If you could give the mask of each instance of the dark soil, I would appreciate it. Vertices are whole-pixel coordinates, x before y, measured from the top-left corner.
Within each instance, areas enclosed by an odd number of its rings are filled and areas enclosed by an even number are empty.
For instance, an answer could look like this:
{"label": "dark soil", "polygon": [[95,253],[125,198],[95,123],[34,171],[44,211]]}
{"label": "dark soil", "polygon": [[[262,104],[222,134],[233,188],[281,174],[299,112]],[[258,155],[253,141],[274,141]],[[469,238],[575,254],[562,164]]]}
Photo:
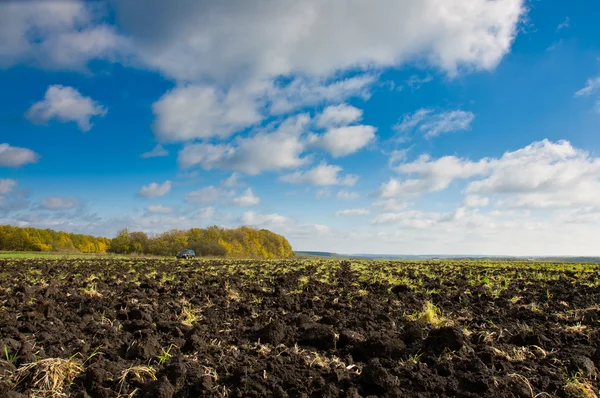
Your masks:
{"label": "dark soil", "polygon": [[[455,262],[404,263],[384,262],[195,260],[187,261],[100,258],[96,260],[0,260],[0,397],[34,397],[33,384],[17,377],[25,365],[49,358],[74,359],[84,368],[62,391],[68,397],[370,397],[538,397],[597,396],[600,361],[600,277],[595,266],[461,263]],[[427,301],[440,311],[432,319],[421,313]],[[136,366],[146,366],[154,373],[134,372]]]}

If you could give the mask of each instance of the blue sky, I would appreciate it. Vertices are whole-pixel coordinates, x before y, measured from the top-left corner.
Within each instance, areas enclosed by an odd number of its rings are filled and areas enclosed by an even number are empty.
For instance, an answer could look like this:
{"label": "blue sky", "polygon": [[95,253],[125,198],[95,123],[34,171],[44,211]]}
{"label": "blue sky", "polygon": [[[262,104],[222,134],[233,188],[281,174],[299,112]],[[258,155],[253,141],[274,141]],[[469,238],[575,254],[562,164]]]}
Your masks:
{"label": "blue sky", "polygon": [[2,2],[0,10],[0,223],[47,228],[110,236],[125,227],[156,234],[172,228],[251,225],[284,234],[296,250],[321,250],[345,253],[571,255],[600,255],[595,243],[600,217],[600,29],[594,18],[600,6],[589,2],[485,0],[412,1],[307,1],[292,5],[267,1],[243,2],[176,1],[168,8],[159,0],[141,1],[122,2]]}

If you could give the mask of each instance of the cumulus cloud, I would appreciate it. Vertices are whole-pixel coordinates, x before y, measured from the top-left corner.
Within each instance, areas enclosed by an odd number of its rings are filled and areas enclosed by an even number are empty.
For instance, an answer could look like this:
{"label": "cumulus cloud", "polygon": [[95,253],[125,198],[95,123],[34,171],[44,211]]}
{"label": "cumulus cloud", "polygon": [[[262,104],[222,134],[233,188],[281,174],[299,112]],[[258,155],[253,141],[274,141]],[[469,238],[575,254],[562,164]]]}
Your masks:
{"label": "cumulus cloud", "polygon": [[50,196],[40,200],[40,208],[47,210],[64,210],[76,208],[80,205],[80,199],[73,197],[60,197]]}
{"label": "cumulus cloud", "polygon": [[429,213],[417,210],[410,210],[408,211],[393,213],[384,213],[376,215],[371,221],[371,224],[377,225],[384,224],[400,224],[406,227],[421,229],[432,227],[445,217],[442,213]]}
{"label": "cumulus cloud", "polygon": [[362,208],[357,208],[353,209],[347,209],[339,211],[334,214],[337,216],[357,216],[366,215],[370,214],[370,210]]}
{"label": "cumulus cloud", "polygon": [[457,110],[437,112],[431,109],[420,109],[413,113],[405,114],[399,123],[393,127],[400,135],[400,140],[406,140],[407,133],[414,130],[422,134],[427,138],[432,138],[442,134],[464,130],[469,130],[472,122],[476,116],[472,112]]}
{"label": "cumulus cloud", "polygon": [[408,203],[400,202],[395,199],[385,199],[387,200],[382,200],[374,202],[372,206],[379,208],[386,212],[396,212],[407,208],[409,205]]}
{"label": "cumulus cloud", "polygon": [[356,97],[364,99],[368,99],[371,96],[370,89],[377,78],[375,74],[366,73],[346,78],[339,78],[333,77],[329,78],[309,77],[311,78],[300,76],[294,77],[292,81],[286,84],[282,84],[272,83],[271,86],[265,94],[265,101],[267,101],[268,113],[275,115],[286,113],[302,107],[333,103],[338,103],[352,97]]}
{"label": "cumulus cloud", "polygon": [[336,196],[338,199],[345,200],[354,200],[359,198],[360,197],[359,193],[354,191],[341,190],[337,192]]}
{"label": "cumulus cloud", "polygon": [[600,198],[597,194],[600,190],[600,158],[592,157],[586,152],[572,146],[570,142],[564,140],[555,142],[544,140],[529,145],[517,151],[507,152],[500,158],[490,162],[493,166],[487,178],[471,182],[466,189],[467,194],[494,195],[499,199],[501,205],[513,207],[542,208],[554,208],[600,204]]}
{"label": "cumulus cloud", "polygon": [[292,5],[261,1],[251,4],[240,0],[224,4],[212,2],[183,2],[165,10],[160,0],[145,1],[143,16],[139,12],[138,4],[131,2],[116,2],[116,15],[121,25],[129,34],[140,62],[179,80],[213,79],[217,81],[244,80],[284,75],[328,75],[336,71],[351,68],[379,68],[399,65],[416,60],[425,60],[453,75],[460,69],[493,69],[509,50],[516,35],[520,18],[526,11],[522,0],[449,0],[441,6],[438,1],[400,2],[389,0],[378,0],[368,5],[361,1],[347,1],[341,9],[335,1],[305,1]]}
{"label": "cumulus cloud", "polygon": [[39,160],[40,156],[32,150],[24,148],[10,146],[9,144],[5,143],[0,145],[0,166],[9,167],[18,167],[30,163],[35,163]]}
{"label": "cumulus cloud", "polygon": [[185,196],[185,201],[192,203],[211,203],[219,201],[226,197],[230,196],[234,193],[224,189],[220,187],[214,186],[207,186],[195,191],[187,193]]}
{"label": "cumulus cloud", "polygon": [[146,209],[149,213],[162,214],[166,214],[173,213],[175,209],[172,207],[159,204],[155,205],[147,205]]}
{"label": "cumulus cloud", "polygon": [[171,181],[167,181],[163,183],[157,183],[155,182],[148,185],[142,187],[138,193],[138,195],[148,198],[151,198],[163,196],[170,192],[172,185]]}
{"label": "cumulus cloud", "polygon": [[226,187],[233,187],[240,184],[239,178],[240,178],[239,174],[235,172],[234,172],[226,179],[221,181],[221,186]]}
{"label": "cumulus cloud", "polygon": [[218,168],[220,169],[237,171],[252,175],[256,175],[263,171],[274,171],[291,168],[298,167],[306,163],[307,159],[301,156],[305,149],[305,145],[301,138],[302,133],[310,121],[310,117],[303,114],[286,119],[273,131],[261,131],[251,137],[238,137],[233,142],[226,144],[188,144],[180,151],[178,159],[180,165],[185,168],[199,166],[207,170]]}
{"label": "cumulus cloud", "polygon": [[8,193],[12,191],[17,184],[17,181],[16,181],[12,179],[0,179],[0,195],[3,195]]}
{"label": "cumulus cloud", "polygon": [[363,114],[362,110],[347,104],[339,104],[341,105],[329,106],[324,109],[317,119],[317,126],[326,128],[328,127],[345,126],[360,120]]}
{"label": "cumulus cloud", "polygon": [[264,214],[249,211],[242,214],[238,221],[240,224],[258,228],[265,228],[277,233],[281,234],[287,238],[295,249],[296,247],[296,242],[302,240],[307,240],[318,239],[332,234],[332,230],[328,225],[318,224],[300,223],[292,218],[281,215],[276,213]]}
{"label": "cumulus cloud", "polygon": [[404,180],[392,177],[389,181],[383,184],[373,195],[374,197],[387,198],[395,198],[417,196],[426,193],[434,192],[443,190],[447,188],[454,179],[465,179],[480,175],[486,175],[489,171],[491,166],[489,159],[483,159],[477,162],[473,162],[466,159],[462,159],[455,156],[446,156],[436,160],[431,160],[430,155],[421,155],[416,161],[402,164],[395,168],[397,172],[411,175],[416,173],[417,177]]}
{"label": "cumulus cloud", "polygon": [[162,145],[158,144],[151,151],[143,153],[143,154],[139,157],[147,159],[145,158],[161,157],[168,156],[169,152],[165,149],[164,149]]}
{"label": "cumulus cloud", "polygon": [[128,39],[117,33],[114,27],[101,22],[102,13],[99,7],[80,1],[24,1],[20,2],[0,2],[0,68],[7,67],[20,63],[24,63],[50,69],[62,68],[83,70],[89,60],[100,59],[113,60],[130,52]]}
{"label": "cumulus cloud", "polygon": [[59,85],[52,85],[48,87],[43,100],[33,104],[25,114],[28,119],[33,123],[37,123],[42,124],[54,119],[64,123],[72,121],[76,122],[80,130],[85,132],[90,130],[92,126],[90,122],[91,117],[96,116],[104,116],[108,110],[89,97],[84,97],[77,90],[72,87]]}
{"label": "cumulus cloud", "polygon": [[292,219],[275,213],[269,214],[262,214],[251,211],[243,213],[240,220],[241,220],[242,225],[260,227],[266,228],[276,226],[280,226],[291,223]]}
{"label": "cumulus cloud", "polygon": [[398,198],[414,196],[446,189],[453,180],[470,179],[464,191],[466,195],[463,204],[469,207],[484,207],[493,201],[499,206],[505,207],[545,209],[595,205],[600,204],[600,198],[597,194],[600,190],[600,159],[572,146],[570,142],[564,140],[553,142],[546,139],[514,151],[508,151],[498,158],[485,158],[475,161],[448,156],[433,160],[427,155],[423,155],[413,162],[401,164],[394,169],[398,172],[416,177],[407,179],[392,178],[381,186],[372,196],[384,198]]}
{"label": "cumulus cloud", "polygon": [[488,206],[489,202],[489,198],[475,195],[467,195],[463,200],[463,201],[462,205],[466,207],[483,207]]}
{"label": "cumulus cloud", "polygon": [[398,150],[392,150],[389,155],[388,161],[388,165],[392,168],[396,167],[399,163],[404,162],[407,158],[410,148],[404,148],[406,149]]}
{"label": "cumulus cloud", "polygon": [[[319,79],[309,79],[298,77],[284,85],[266,80],[235,85],[224,89],[214,85],[189,84],[176,87],[162,96],[153,106],[155,117],[153,128],[158,139],[167,142],[214,138],[226,138],[235,133],[260,123],[269,116],[283,114],[302,107],[344,100],[352,96],[369,97],[368,87],[375,79],[370,74],[334,81]],[[350,110],[339,109],[338,113]],[[359,112],[362,116],[362,111],[349,106]]]}
{"label": "cumulus cloud", "polygon": [[316,191],[315,195],[318,198],[327,198],[331,197],[332,193],[330,189],[328,188],[322,188]]}
{"label": "cumulus cloud", "polygon": [[260,198],[254,194],[251,188],[247,188],[241,195],[234,198],[232,202],[235,206],[246,207],[258,205],[260,202]]}
{"label": "cumulus cloud", "polygon": [[[112,8],[81,1],[64,3],[28,2],[2,4],[0,24],[0,66],[33,60],[44,67],[81,68],[90,60],[101,59],[139,68],[157,71],[175,80],[177,85],[154,104],[155,121],[153,127],[160,142],[185,141],[210,138],[224,138],[258,124],[270,116],[286,114],[302,107],[342,102],[351,97],[369,98],[371,87],[383,69],[417,62],[438,68],[452,77],[460,71],[492,70],[510,49],[518,30],[519,21],[526,11],[523,0],[449,0],[441,7],[438,1],[400,2],[392,0],[376,0],[375,4],[351,0],[341,9],[335,0],[307,0],[291,6],[263,0],[251,5],[239,0],[227,3],[178,1],[166,11],[159,0],[145,1],[143,16],[136,2],[114,2]],[[78,119],[81,129],[89,129],[89,118]],[[103,22],[114,17],[118,28]],[[453,118],[445,124],[458,123]]]}
{"label": "cumulus cloud", "polygon": [[158,138],[163,141],[185,141],[198,138],[226,137],[237,131],[261,121],[263,117],[259,110],[260,105],[256,98],[261,96],[261,85],[241,88],[232,88],[227,93],[213,86],[190,85],[177,87],[168,92],[153,104],[152,108],[155,115],[154,130]]}
{"label": "cumulus cloud", "polygon": [[364,147],[375,138],[375,133],[377,130],[375,127],[366,125],[357,125],[353,126],[346,126],[330,128],[323,134],[319,136],[313,134],[309,139],[310,144],[315,147],[319,147],[327,151],[335,158],[345,156],[358,151]]}
{"label": "cumulus cloud", "polygon": [[281,181],[296,184],[307,184],[319,186],[341,185],[354,186],[358,179],[358,176],[349,174],[342,177],[338,174],[343,170],[340,166],[334,165],[330,165],[324,162],[311,169],[306,171],[298,171],[290,174],[284,175],[279,178]]}

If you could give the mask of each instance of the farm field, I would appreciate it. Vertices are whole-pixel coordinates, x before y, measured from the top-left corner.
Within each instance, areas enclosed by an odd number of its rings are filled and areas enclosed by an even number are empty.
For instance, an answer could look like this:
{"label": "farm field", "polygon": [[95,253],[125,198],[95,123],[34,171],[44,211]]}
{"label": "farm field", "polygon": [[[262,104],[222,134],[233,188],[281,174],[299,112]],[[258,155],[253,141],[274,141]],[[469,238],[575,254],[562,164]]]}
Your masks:
{"label": "farm field", "polygon": [[81,258],[0,259],[0,396],[135,397],[402,397],[460,396],[465,397],[597,397],[600,357],[600,266],[589,264],[439,261],[418,262],[398,261],[280,260],[201,260]]}

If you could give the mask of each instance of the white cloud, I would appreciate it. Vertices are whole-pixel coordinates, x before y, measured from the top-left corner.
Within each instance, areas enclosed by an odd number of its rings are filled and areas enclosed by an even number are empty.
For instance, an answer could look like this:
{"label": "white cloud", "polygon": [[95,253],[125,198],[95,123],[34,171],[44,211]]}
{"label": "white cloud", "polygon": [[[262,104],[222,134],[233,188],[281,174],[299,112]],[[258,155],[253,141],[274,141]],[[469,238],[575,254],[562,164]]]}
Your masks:
{"label": "white cloud", "polygon": [[496,195],[500,201],[500,205],[512,207],[541,208],[553,208],[592,205],[600,204],[600,158],[591,157],[588,153],[574,147],[567,141],[552,142],[548,140],[533,143],[519,150],[505,153],[501,158],[490,161],[493,166],[487,178],[471,182],[466,189],[467,194],[473,194]]}
{"label": "white cloud", "polygon": [[367,215],[371,213],[368,209],[360,208],[356,208],[354,209],[347,209],[339,211],[334,214],[337,216],[356,216]]}
{"label": "white cloud", "polygon": [[192,203],[211,203],[219,201],[228,196],[232,196],[233,192],[225,190],[219,187],[213,186],[207,186],[195,191],[187,193],[185,196],[185,201]]}
{"label": "white cloud", "polygon": [[470,178],[475,176],[488,174],[490,167],[490,163],[487,159],[483,159],[477,162],[473,162],[466,159],[461,159],[454,156],[446,156],[436,160],[432,160],[428,155],[421,155],[416,161],[402,164],[395,168],[396,172],[407,174],[417,174],[418,178],[408,179],[404,180],[396,178],[392,178],[386,183],[382,184],[378,191],[372,195],[376,197],[387,198],[394,198],[416,196],[426,193],[434,192],[443,190],[447,188],[453,180]]}
{"label": "white cloud", "polygon": [[337,198],[343,200],[354,200],[359,198],[360,197],[359,193],[354,191],[340,190],[336,195]]}
{"label": "white cloud", "polygon": [[216,168],[239,171],[248,174],[255,175],[263,171],[275,171],[283,169],[298,167],[306,163],[307,159],[301,156],[306,146],[301,140],[301,135],[311,119],[307,115],[301,114],[287,119],[272,132],[262,131],[252,136],[245,138],[239,137],[229,144],[188,144],[180,151],[178,160],[180,165],[185,168],[192,167],[198,165],[207,170]]}
{"label": "white cloud", "polygon": [[489,202],[489,198],[475,195],[468,195],[463,199],[463,203],[462,205],[466,207],[483,207],[488,206]]}
{"label": "white cloud", "polygon": [[26,117],[33,123],[46,123],[52,119],[56,119],[61,122],[65,123],[71,121],[76,122],[80,130],[87,131],[91,129],[90,118],[94,116],[104,116],[108,110],[89,97],[84,97],[77,90],[72,87],[59,85],[52,85],[48,87],[43,100],[33,104],[26,113]]}
{"label": "white cloud", "polygon": [[214,137],[227,137],[237,131],[260,122],[263,118],[259,109],[260,105],[257,101],[265,87],[259,85],[240,88],[233,88],[226,92],[213,86],[188,85],[174,88],[161,97],[152,107],[155,115],[154,130],[159,139],[166,142],[177,141],[184,141]]}
{"label": "white cloud", "polygon": [[3,195],[8,193],[12,191],[15,186],[17,185],[17,181],[16,181],[12,179],[0,179],[0,195]]}
{"label": "white cloud", "polygon": [[211,203],[216,202],[222,199],[227,195],[227,191],[221,188],[213,186],[208,186],[189,193],[185,194],[185,198],[186,202],[195,203]]}
{"label": "white cloud", "polygon": [[155,205],[147,205],[146,210],[150,213],[160,214],[164,214],[173,213],[175,209],[172,207],[159,204]]}
{"label": "white cloud", "polygon": [[295,250],[296,248],[295,241],[311,239],[318,239],[332,234],[332,230],[329,226],[321,224],[299,223],[293,219],[276,213],[266,214],[257,213],[252,211],[249,211],[242,214],[238,221],[239,224],[258,228],[264,228],[283,235],[289,240]]}
{"label": "white cloud", "polygon": [[347,78],[338,79],[334,78],[316,78],[296,77],[289,83],[285,85],[278,85],[273,83],[265,95],[267,100],[269,113],[276,115],[286,113],[307,106],[313,106],[325,103],[334,103],[343,101],[351,97],[359,97],[367,100],[370,96],[370,87],[375,81],[377,76],[368,73]]}
{"label": "white cloud", "polygon": [[18,167],[30,163],[35,163],[39,160],[40,156],[32,150],[24,148],[10,146],[9,144],[5,143],[0,145],[0,166],[9,167]]}
{"label": "white cloud", "polygon": [[341,105],[329,106],[324,109],[317,119],[317,126],[326,128],[328,127],[345,126],[360,120],[363,114],[362,110],[347,104],[339,104]]}
{"label": "white cloud", "polygon": [[293,5],[263,1],[250,4],[240,0],[224,4],[211,2],[177,2],[166,11],[160,0],[152,0],[144,2],[144,14],[140,15],[138,5],[133,2],[115,2],[117,18],[124,30],[129,32],[139,62],[179,80],[201,80],[212,79],[218,81],[244,80],[293,74],[325,76],[339,70],[377,68],[395,66],[422,59],[452,75],[459,69],[493,69],[509,50],[517,31],[520,18],[526,10],[522,0],[449,0],[440,5],[439,1],[400,2],[393,0],[377,0],[368,4],[356,0],[346,1],[341,9],[334,0],[322,1],[312,0],[300,2]]}
{"label": "white cloud", "polygon": [[390,154],[388,160],[388,165],[392,168],[396,167],[398,163],[400,163],[406,160],[409,152],[410,148],[405,148],[407,149],[397,150],[393,150]]}
{"label": "white cloud", "polygon": [[266,228],[267,227],[280,226],[291,223],[293,221],[289,218],[275,213],[271,214],[262,214],[251,211],[243,213],[241,220],[242,225],[260,227]]}
{"label": "white cloud", "polygon": [[345,156],[360,150],[375,138],[375,133],[377,130],[375,127],[366,125],[356,125],[354,126],[347,126],[330,128],[323,134],[319,136],[313,135],[309,138],[309,142],[313,146],[322,148],[331,154],[335,158]]}
{"label": "white cloud", "polygon": [[410,130],[414,128],[429,115],[434,111],[427,109],[422,109],[424,108],[418,110],[411,114],[408,113],[402,116],[402,121],[395,125],[394,129],[400,132],[405,132]]}
{"label": "white cloud", "polygon": [[332,193],[330,189],[328,188],[322,188],[318,190],[315,195],[318,198],[327,198],[331,197]]}
{"label": "white cloud", "polygon": [[72,209],[78,207],[80,203],[79,199],[74,197],[56,197],[50,196],[52,197],[47,197],[40,200],[40,208],[48,210],[63,210]]}
{"label": "white cloud", "polygon": [[239,180],[239,174],[235,172],[234,172],[226,179],[221,181],[221,186],[226,187],[233,187],[241,183],[237,180]]}
{"label": "white cloud", "polygon": [[148,198],[151,198],[163,196],[170,192],[172,185],[171,181],[167,181],[161,184],[157,183],[152,183],[148,185],[142,187],[138,193],[138,195]]}
{"label": "white cloud", "polygon": [[0,2],[0,68],[7,67],[20,63],[25,63],[49,69],[57,69],[62,68],[84,70],[88,61],[95,59],[104,59],[113,60],[128,53],[130,49],[128,40],[117,33],[114,27],[101,23],[102,15],[100,7],[77,1],[24,1],[20,2]]}
{"label": "white cloud", "polygon": [[260,199],[253,192],[251,188],[247,188],[240,196],[236,197],[232,201],[234,205],[242,207],[254,206],[260,204]]}
{"label": "white cloud", "polygon": [[424,84],[433,81],[433,77],[428,75],[422,78],[421,78],[417,75],[411,75],[407,81],[406,82],[407,86],[414,90],[418,89]]}
{"label": "white cloud", "polygon": [[371,224],[377,225],[388,224],[400,224],[408,228],[424,229],[435,226],[444,216],[439,213],[428,213],[417,210],[411,210],[397,213],[384,213],[376,215],[371,221]]}
{"label": "white cloud", "polygon": [[567,16],[564,21],[559,24],[557,28],[557,31],[570,27],[570,18]]}
{"label": "white cloud", "polygon": [[327,164],[323,162],[311,169],[306,171],[298,171],[290,174],[284,175],[279,178],[281,181],[296,184],[309,184],[319,186],[341,185],[354,186],[358,179],[358,176],[349,174],[342,177],[338,175],[342,170],[341,166]]}
{"label": "white cloud", "polygon": [[[589,96],[599,91],[600,91],[600,76],[588,79],[585,86],[574,94],[578,97],[585,96]],[[596,112],[600,113],[600,97],[598,97],[595,102],[594,109]]]}
{"label": "white cloud", "polygon": [[384,198],[396,198],[416,196],[426,193],[445,190],[452,181],[459,179],[472,179],[465,188],[464,206],[483,207],[493,202],[502,207],[546,209],[579,206],[600,205],[600,159],[572,146],[567,140],[552,142],[546,139],[514,151],[508,151],[499,158],[485,158],[475,161],[448,156],[433,160],[427,155],[423,155],[413,162],[402,164],[395,168],[397,172],[415,176],[415,178],[404,179],[392,178],[381,186],[372,196]]}
{"label": "white cloud", "polygon": [[169,152],[165,149],[164,149],[162,145],[158,144],[151,151],[143,153],[143,154],[139,156],[142,158],[146,158],[161,157],[168,156]]}
{"label": "white cloud", "polygon": [[441,134],[465,130],[469,130],[472,122],[476,116],[472,112],[457,110],[437,112],[431,109],[420,109],[411,114],[405,114],[400,122],[394,126],[394,129],[401,134],[401,139],[406,139],[406,135],[410,130],[415,130],[422,134],[427,138],[437,137]]}
{"label": "white cloud", "polygon": [[[64,68],[83,68],[89,60],[100,59],[140,68],[158,71],[176,81],[176,86],[154,104],[154,132],[161,142],[227,137],[262,122],[266,117],[288,113],[301,107],[343,102],[350,97],[369,98],[370,89],[384,68],[416,63],[438,68],[452,76],[462,70],[492,70],[510,49],[518,30],[519,21],[526,11],[523,0],[449,0],[441,7],[438,1],[400,2],[393,0],[376,0],[375,4],[349,0],[341,10],[336,0],[308,0],[290,6],[262,0],[252,6],[241,0],[226,3],[177,1],[167,11],[159,0],[145,1],[143,16],[136,2],[115,2],[113,7],[75,1],[60,5],[43,2],[2,5],[0,58],[10,65],[32,58],[41,66]],[[102,21],[118,20],[118,29]],[[83,129],[89,128],[89,123],[79,122]]]}
{"label": "white cloud", "polygon": [[406,209],[409,205],[408,203],[400,202],[399,202],[395,199],[386,199],[388,200],[383,200],[377,201],[372,204],[375,207],[381,208],[383,211],[390,212],[395,212]]}
{"label": "white cloud", "polygon": [[586,85],[575,93],[575,96],[586,96],[590,95],[596,91],[600,89],[600,76],[594,78],[590,78],[586,81]]}
{"label": "white cloud", "polygon": [[[284,85],[265,80],[232,86],[227,89],[221,89],[214,85],[184,85],[176,87],[162,96],[153,106],[153,111],[156,117],[153,127],[156,135],[161,141],[188,141],[194,139],[204,139],[213,137],[224,138],[261,122],[270,115],[284,114],[302,107],[344,100],[351,96],[369,97],[368,88],[375,78],[370,75],[363,75],[337,81],[315,79],[307,80],[299,77]],[[340,109],[337,114],[330,117],[342,117],[339,112],[349,112],[349,109]],[[362,116],[361,110],[345,105],[359,112]]]}

